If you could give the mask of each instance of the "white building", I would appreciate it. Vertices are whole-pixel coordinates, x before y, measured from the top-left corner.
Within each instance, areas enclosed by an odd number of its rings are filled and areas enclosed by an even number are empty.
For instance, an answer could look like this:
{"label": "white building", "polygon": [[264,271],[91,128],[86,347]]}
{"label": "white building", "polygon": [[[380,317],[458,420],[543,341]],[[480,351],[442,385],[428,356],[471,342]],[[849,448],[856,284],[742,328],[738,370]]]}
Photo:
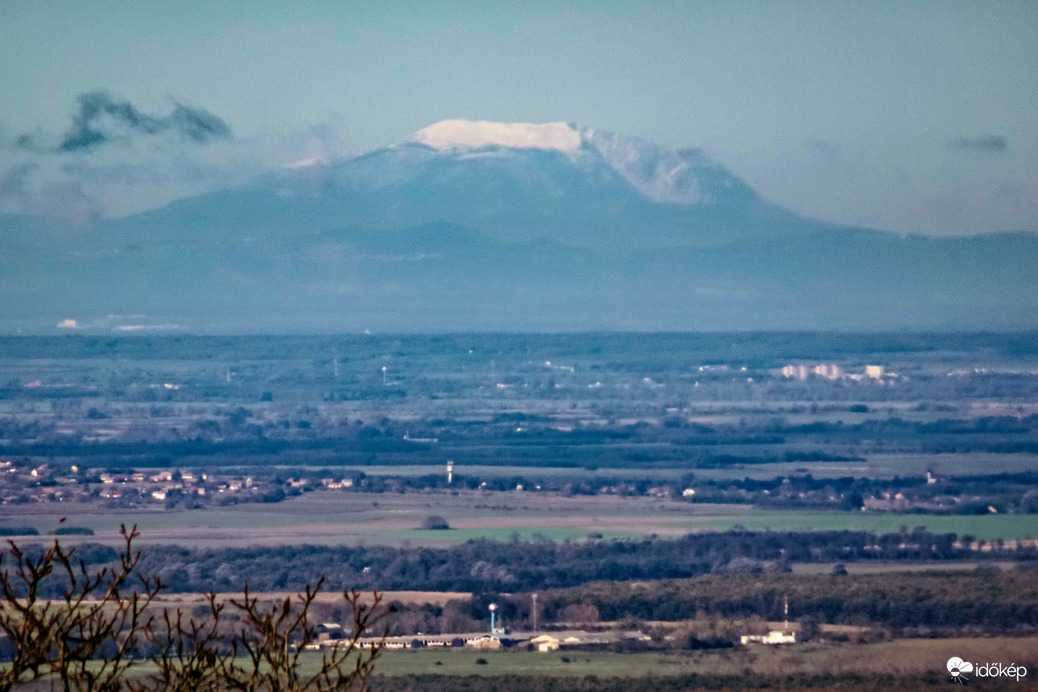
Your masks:
{"label": "white building", "polygon": [[830,363],[831,364],[820,364],[815,366],[813,371],[816,376],[822,377],[833,381],[840,379],[843,375],[843,371],[838,365]]}
{"label": "white building", "polygon": [[803,364],[797,365],[790,364],[782,367],[782,373],[784,377],[792,379],[802,380],[806,380],[809,372],[807,366]]}
{"label": "white building", "polygon": [[502,649],[504,645],[500,637],[487,634],[466,641],[465,646],[483,650],[498,650]]}
{"label": "white building", "polygon": [[766,635],[741,635],[740,640],[742,645],[755,644],[766,644],[775,645],[796,643],[796,635],[793,631],[772,630]]}
{"label": "white building", "polygon": [[531,638],[530,643],[534,645],[539,652],[546,653],[560,650],[560,640],[556,637],[546,634]]}

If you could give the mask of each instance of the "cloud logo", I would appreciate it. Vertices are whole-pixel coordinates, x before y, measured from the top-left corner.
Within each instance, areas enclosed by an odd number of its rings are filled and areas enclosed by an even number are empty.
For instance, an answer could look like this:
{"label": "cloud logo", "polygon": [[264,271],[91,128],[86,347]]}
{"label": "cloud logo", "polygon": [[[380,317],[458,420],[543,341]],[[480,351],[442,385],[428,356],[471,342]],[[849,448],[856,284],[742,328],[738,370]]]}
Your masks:
{"label": "cloud logo", "polygon": [[951,657],[947,663],[947,668],[953,680],[959,682],[963,682],[968,679],[964,674],[973,672],[974,668],[973,664],[958,657]]}

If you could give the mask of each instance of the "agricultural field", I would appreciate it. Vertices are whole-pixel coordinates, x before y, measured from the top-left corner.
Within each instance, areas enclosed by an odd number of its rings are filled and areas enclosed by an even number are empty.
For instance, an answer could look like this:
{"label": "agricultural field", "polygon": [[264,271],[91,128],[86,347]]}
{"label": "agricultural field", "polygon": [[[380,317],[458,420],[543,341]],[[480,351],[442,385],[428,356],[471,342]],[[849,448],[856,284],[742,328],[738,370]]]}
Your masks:
{"label": "agricultural field", "polygon": [[[947,660],[960,656],[972,661],[999,662],[1021,668],[1027,673],[1020,679],[980,679],[969,675],[971,683],[985,689],[1031,689],[1034,684],[1032,677],[1038,669],[1038,638],[963,638],[948,639],[901,640],[867,644],[809,644],[793,647],[749,647],[717,651],[657,651],[637,653],[617,653],[575,649],[541,653],[524,650],[482,651],[467,649],[382,650],[376,658],[374,689],[445,689],[464,683],[464,689],[495,689],[463,680],[474,676],[498,687],[529,684],[544,679],[560,679],[583,689],[623,689],[637,681],[642,689],[700,689],[697,682],[713,690],[719,681],[728,685],[750,683],[746,688],[831,689],[824,681],[841,689],[848,685],[856,689],[869,680],[883,680],[886,688],[903,689],[946,686],[953,683],[946,670]],[[317,672],[321,662],[320,653],[302,653],[297,673],[304,678]],[[146,662],[133,666],[130,678],[140,680],[155,673],[155,665]]]}
{"label": "agricultural field", "polygon": [[1038,673],[1038,638],[992,638],[901,640],[871,644],[808,644],[792,647],[754,647],[708,652],[678,652],[614,653],[594,651],[564,650],[548,653],[520,651],[491,652],[459,650],[384,651],[380,657],[378,673],[385,676],[427,674],[499,676],[555,676],[578,677],[593,675],[603,678],[709,674],[721,676],[738,676],[750,671],[754,678],[769,678],[790,675],[898,675],[913,676],[933,672],[945,674],[944,665],[951,656],[969,656],[969,660],[990,660],[1027,666],[1029,675]]}
{"label": "agricultural field", "polygon": [[[446,546],[477,538],[508,540],[517,535],[522,541],[541,536],[556,540],[582,540],[593,533],[605,539],[649,536],[676,537],[688,533],[729,530],[739,527],[753,531],[814,531],[843,530],[891,533],[903,527],[920,527],[937,534],[971,535],[982,540],[1038,539],[1038,515],[1009,514],[970,516],[854,512],[762,510],[748,505],[699,503],[607,496],[564,497],[547,493],[460,491],[399,494],[312,493],[273,504],[253,503],[193,510],[169,511],[157,509],[103,511],[95,505],[48,504],[0,508],[0,525],[32,526],[42,535],[53,531],[64,517],[67,525],[92,529],[94,535],[66,536],[65,540],[85,540],[113,545],[119,544],[118,525],[138,526],[142,544],[167,544],[217,548],[256,545],[320,545],[365,544]],[[422,530],[423,520],[430,515],[441,516],[449,523],[450,530]]]}
{"label": "agricultural field", "polygon": [[[156,606],[200,613],[208,590],[225,602],[246,584],[269,605],[326,578],[315,607],[324,623],[344,619],[336,600],[344,589],[381,590],[400,608],[390,623],[393,635],[487,631],[489,603],[499,604],[511,627],[530,628],[534,619],[532,596],[539,593],[541,622],[607,626],[605,621],[639,617],[663,631],[706,616],[704,640],[636,652],[386,651],[378,669],[386,689],[444,689],[473,675],[497,688],[520,676],[585,685],[586,676],[671,679],[677,691],[694,675],[722,688],[746,672],[789,688],[814,674],[861,682],[907,676],[901,688],[948,681],[942,663],[952,654],[1030,662],[1038,626],[1028,584],[1038,557],[1038,335],[669,334],[467,335],[435,336],[0,338],[0,534],[32,553],[56,538],[93,566],[111,565],[123,543],[119,526],[137,527],[142,569],[168,586]],[[944,579],[962,585],[1016,585],[997,616],[980,622],[899,600],[900,615],[857,601],[845,613],[808,590],[873,589],[894,585],[935,597]],[[814,618],[824,636],[790,648],[729,648],[746,626],[781,618],[783,589],[799,594],[797,627]],[[715,584],[749,588],[746,598],[728,603],[723,589],[696,603],[675,584]],[[606,599],[603,583],[631,590],[631,602]],[[983,593],[964,594],[960,605],[991,611]]]}

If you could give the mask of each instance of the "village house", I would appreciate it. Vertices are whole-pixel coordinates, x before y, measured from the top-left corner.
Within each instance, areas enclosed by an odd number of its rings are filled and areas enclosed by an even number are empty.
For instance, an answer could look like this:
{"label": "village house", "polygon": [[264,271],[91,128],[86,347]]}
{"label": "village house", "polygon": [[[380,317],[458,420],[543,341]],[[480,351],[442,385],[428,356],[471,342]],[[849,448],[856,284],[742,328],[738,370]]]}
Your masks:
{"label": "village house", "polygon": [[537,651],[544,653],[548,653],[559,650],[560,646],[560,641],[558,638],[548,634],[543,634],[531,639],[530,643],[535,646]]}
{"label": "village house", "polygon": [[796,643],[796,635],[793,631],[773,630],[765,635],[741,635],[740,640],[741,645],[756,644],[765,644],[772,645],[791,644]]}

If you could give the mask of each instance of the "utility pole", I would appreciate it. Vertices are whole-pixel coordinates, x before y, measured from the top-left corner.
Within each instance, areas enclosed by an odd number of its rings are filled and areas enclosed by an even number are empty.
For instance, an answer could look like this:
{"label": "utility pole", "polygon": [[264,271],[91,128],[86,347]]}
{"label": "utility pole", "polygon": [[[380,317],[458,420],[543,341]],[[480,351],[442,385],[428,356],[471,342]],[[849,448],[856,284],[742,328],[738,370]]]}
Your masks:
{"label": "utility pole", "polygon": [[533,607],[532,605],[533,632],[537,633],[538,629],[537,618],[538,620],[537,597],[538,595],[535,591],[532,595]]}

